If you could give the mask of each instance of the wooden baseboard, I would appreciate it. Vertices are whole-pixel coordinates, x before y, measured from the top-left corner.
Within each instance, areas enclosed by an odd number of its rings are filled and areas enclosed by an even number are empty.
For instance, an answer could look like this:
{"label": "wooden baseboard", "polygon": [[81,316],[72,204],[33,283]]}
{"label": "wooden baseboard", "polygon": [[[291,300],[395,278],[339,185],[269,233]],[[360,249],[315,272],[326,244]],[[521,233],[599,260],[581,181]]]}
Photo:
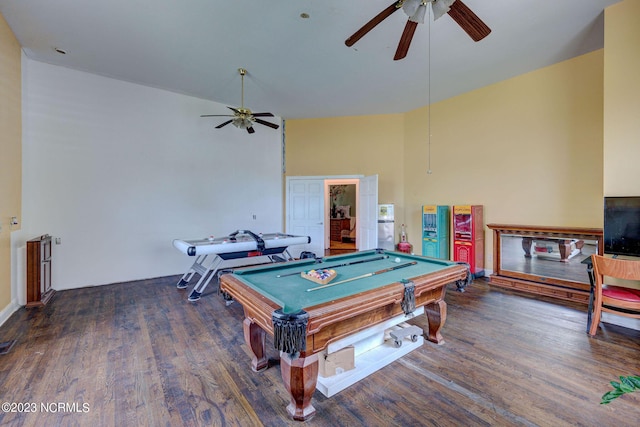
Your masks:
{"label": "wooden baseboard", "polygon": [[589,298],[589,292],[583,290],[553,285],[546,284],[492,274],[489,278],[489,284],[495,286],[554,298],[586,304],[588,304]]}
{"label": "wooden baseboard", "polygon": [[26,308],[41,307],[45,306],[52,299],[56,292],[54,289],[50,289],[44,294],[43,295],[41,300],[27,302],[25,306]]}

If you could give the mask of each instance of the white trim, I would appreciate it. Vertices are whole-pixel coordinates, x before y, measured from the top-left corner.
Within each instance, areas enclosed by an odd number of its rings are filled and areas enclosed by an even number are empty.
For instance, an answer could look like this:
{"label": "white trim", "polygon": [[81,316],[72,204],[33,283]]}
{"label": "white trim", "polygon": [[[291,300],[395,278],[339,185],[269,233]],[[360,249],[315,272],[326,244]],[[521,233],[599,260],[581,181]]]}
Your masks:
{"label": "white trim", "polygon": [[363,175],[324,175],[322,176],[288,176],[287,175],[286,180],[297,179],[318,179],[325,180],[346,179],[357,179],[362,178],[365,176]]}
{"label": "white trim", "polygon": [[612,324],[636,330],[640,330],[640,319],[631,318],[629,317],[621,316],[611,313],[603,312],[601,316],[601,322]]}
{"label": "white trim", "polygon": [[[20,307],[15,300],[12,300],[10,304],[1,311],[0,312],[0,326],[2,326],[9,318],[13,313],[17,311]],[[0,341],[5,341],[12,338],[8,337],[4,337],[0,336]]]}

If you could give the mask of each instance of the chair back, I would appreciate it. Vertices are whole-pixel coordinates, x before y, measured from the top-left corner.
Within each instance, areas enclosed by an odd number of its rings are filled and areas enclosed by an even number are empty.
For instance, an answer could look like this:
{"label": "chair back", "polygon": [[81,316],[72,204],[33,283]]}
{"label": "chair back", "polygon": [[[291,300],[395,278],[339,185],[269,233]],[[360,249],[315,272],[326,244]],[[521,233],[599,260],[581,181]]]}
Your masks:
{"label": "chair back", "polygon": [[627,317],[640,318],[640,290],[617,286],[609,281],[606,291],[602,290],[605,277],[627,281],[640,281],[640,261],[634,261],[609,258],[600,255],[592,254],[593,271],[595,278],[595,286],[591,295],[589,309],[587,325],[588,334],[594,337],[600,322],[602,312],[608,312]]}
{"label": "chair back", "polygon": [[603,276],[612,277],[618,279],[627,280],[640,281],[640,261],[623,260],[619,259],[605,257],[600,255],[593,254],[592,258],[594,273],[596,279],[596,283],[602,284],[604,280]]}

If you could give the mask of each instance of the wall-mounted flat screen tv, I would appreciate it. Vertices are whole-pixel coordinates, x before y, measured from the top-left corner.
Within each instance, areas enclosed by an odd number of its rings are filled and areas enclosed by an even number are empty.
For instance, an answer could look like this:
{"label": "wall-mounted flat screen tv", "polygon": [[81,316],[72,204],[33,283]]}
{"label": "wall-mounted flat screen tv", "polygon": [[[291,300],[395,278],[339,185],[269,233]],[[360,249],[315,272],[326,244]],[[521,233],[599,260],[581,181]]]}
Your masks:
{"label": "wall-mounted flat screen tv", "polygon": [[604,202],[604,252],[608,254],[617,255],[624,255],[640,257],[640,197],[605,197]]}

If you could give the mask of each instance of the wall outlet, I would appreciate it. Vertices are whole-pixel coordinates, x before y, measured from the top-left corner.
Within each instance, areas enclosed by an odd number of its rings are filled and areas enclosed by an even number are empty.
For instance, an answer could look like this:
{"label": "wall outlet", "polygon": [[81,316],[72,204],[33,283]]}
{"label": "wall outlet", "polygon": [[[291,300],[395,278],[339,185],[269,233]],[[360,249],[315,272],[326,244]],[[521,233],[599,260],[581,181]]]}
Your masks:
{"label": "wall outlet", "polygon": [[56,237],[55,239],[55,243],[56,245],[60,245],[61,243],[61,239],[60,237]]}

